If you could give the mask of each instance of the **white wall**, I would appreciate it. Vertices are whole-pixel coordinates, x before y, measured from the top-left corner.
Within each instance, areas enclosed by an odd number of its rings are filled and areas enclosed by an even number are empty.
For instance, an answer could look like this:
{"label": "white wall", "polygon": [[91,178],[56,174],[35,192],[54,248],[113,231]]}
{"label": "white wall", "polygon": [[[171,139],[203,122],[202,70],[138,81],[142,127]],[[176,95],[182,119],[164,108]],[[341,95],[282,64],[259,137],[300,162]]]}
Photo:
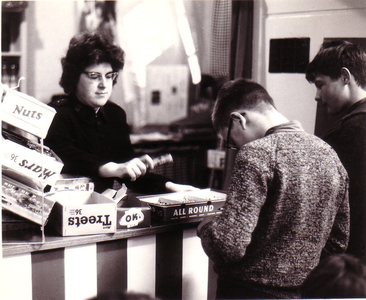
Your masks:
{"label": "white wall", "polygon": [[[28,33],[26,38],[27,46],[26,57],[24,61],[27,65],[24,83],[25,87],[25,92],[43,102],[48,103],[53,95],[64,93],[59,85],[59,81],[62,71],[60,59],[66,54],[69,41],[78,31],[80,17],[84,4],[84,0],[37,0],[28,2],[28,7],[25,12]],[[187,15],[192,26],[194,42],[199,51],[199,58],[201,63],[202,71],[207,73],[209,69],[209,48],[211,24],[210,14],[212,10],[211,0],[207,1],[184,0]],[[138,124],[141,113],[138,106],[141,101],[135,94],[131,97],[125,97],[129,91],[135,92],[136,88],[133,84],[135,79],[129,71],[130,58],[133,56],[126,45],[122,45],[126,53],[126,64],[123,72],[120,76],[111,100],[121,105],[126,110],[128,117],[128,122],[132,125]],[[161,54],[153,63],[158,64],[187,64],[187,58],[179,35],[176,35],[175,40],[165,38],[165,43],[169,42],[173,44]],[[131,31],[123,31],[123,17],[134,7],[143,2],[142,0],[118,0],[116,7],[117,11],[118,33],[123,37],[131,35]],[[168,26],[173,26],[166,19],[173,19],[175,23],[175,16],[167,16],[160,21]],[[174,0],[169,0],[174,13]],[[124,83],[133,82],[128,89]],[[190,14],[198,11],[195,17]],[[176,25],[170,30],[177,30]],[[142,38],[136,35],[136,39]],[[151,52],[148,48],[146,52]],[[153,0],[158,2],[162,0]]]}
{"label": "white wall", "polygon": [[359,0],[255,0],[254,49],[253,79],[264,85],[274,99],[279,111],[291,119],[299,120],[307,132],[314,132],[316,110],[315,93],[315,87],[307,82],[304,74],[281,74],[268,72],[269,62],[269,44],[271,39],[280,38],[301,38],[310,37],[310,62],[317,53],[325,37],[366,37],[366,1]]}
{"label": "white wall", "polygon": [[[324,37],[365,37],[366,19],[366,0],[255,0],[254,25],[253,78],[265,86],[273,97],[279,110],[289,118],[299,120],[307,132],[314,132],[316,108],[315,98],[315,87],[307,82],[303,74],[277,74],[268,72],[269,54],[269,43],[272,38],[310,37],[310,60],[314,57],[322,42]],[[44,102],[48,102],[52,95],[63,92],[58,83],[61,73],[60,59],[65,53],[70,39],[77,31],[82,1],[49,0],[47,1],[30,1],[26,13],[28,26],[27,73],[25,84],[27,85],[27,93]]]}
{"label": "white wall", "polygon": [[26,17],[28,25],[27,50],[27,74],[25,82],[27,87],[27,94],[28,94],[43,102],[49,102],[52,95],[64,92],[58,84],[61,74],[61,58],[65,55],[69,41],[76,32],[77,28],[77,1],[70,1],[55,0],[51,1],[30,1],[26,10]]}

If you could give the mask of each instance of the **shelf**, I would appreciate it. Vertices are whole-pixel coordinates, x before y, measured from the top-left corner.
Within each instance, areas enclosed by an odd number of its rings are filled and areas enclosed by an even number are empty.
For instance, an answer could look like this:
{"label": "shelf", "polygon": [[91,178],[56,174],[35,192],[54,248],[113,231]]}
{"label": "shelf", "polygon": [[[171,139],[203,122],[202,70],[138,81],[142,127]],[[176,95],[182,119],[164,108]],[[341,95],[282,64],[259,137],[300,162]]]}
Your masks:
{"label": "shelf", "polygon": [[2,18],[1,22],[2,26],[1,31],[1,54],[2,58],[1,63],[1,82],[11,88],[15,88],[21,92],[26,93],[25,87],[18,87],[20,77],[26,76],[26,43],[27,39],[26,30],[25,10],[28,5],[27,1],[2,1]]}
{"label": "shelf", "polygon": [[48,233],[46,236],[45,243],[41,244],[36,244],[22,243],[10,245],[3,245],[2,250],[4,257],[38,251],[78,246],[94,243],[98,243],[121,239],[125,239],[142,236],[151,235],[190,228],[195,228],[204,218],[197,218],[179,222],[157,224],[144,228],[119,229],[114,233],[106,234],[84,235],[78,236],[62,237],[56,234],[52,234]]}
{"label": "shelf", "polygon": [[14,51],[10,52],[2,52],[1,55],[3,57],[21,57],[22,55],[23,54],[19,51]]}
{"label": "shelf", "polygon": [[21,55],[17,56],[13,55],[4,55],[2,54],[1,62],[2,66],[1,75],[2,75],[1,80],[2,83],[7,85],[11,88],[18,86],[20,65]]}
{"label": "shelf", "polygon": [[22,12],[26,9],[28,5],[27,1],[2,1],[2,11],[5,12]]}

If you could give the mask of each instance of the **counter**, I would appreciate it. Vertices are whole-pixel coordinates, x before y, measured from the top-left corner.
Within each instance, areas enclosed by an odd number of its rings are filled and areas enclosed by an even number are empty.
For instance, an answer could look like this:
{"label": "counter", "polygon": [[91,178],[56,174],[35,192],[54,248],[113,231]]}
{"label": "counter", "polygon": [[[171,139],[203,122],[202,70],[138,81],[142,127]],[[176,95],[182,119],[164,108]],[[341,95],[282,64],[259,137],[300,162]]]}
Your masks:
{"label": "counter", "polygon": [[[163,299],[185,299],[194,300],[213,299],[215,295],[216,278],[210,261],[202,249],[200,240],[196,234],[196,228],[200,220],[196,219],[190,222],[175,224],[157,225],[146,228],[127,229],[119,230],[113,234],[102,234],[71,237],[63,237],[46,231],[45,244],[4,245],[2,249],[3,257],[1,261],[0,299],[35,299],[78,300],[89,299],[106,292],[132,291],[141,292]],[[216,147],[216,136],[206,134],[204,138],[198,138],[186,140],[146,141],[135,141],[134,146],[137,154],[149,154],[155,156],[171,152],[175,163],[157,167],[155,172],[168,177],[179,183],[207,187],[210,171],[206,165],[206,151]]]}
{"label": "counter", "polygon": [[192,300],[215,299],[216,276],[212,269],[212,264],[202,249],[200,241],[196,234],[196,227],[201,219],[196,219],[189,222],[163,225],[157,225],[145,228],[127,229],[118,230],[115,234],[103,234],[72,237],[63,237],[47,234],[45,244],[3,245],[2,274],[0,291],[3,299],[88,299],[105,292],[114,292],[126,290],[146,293],[164,299],[188,299]]}

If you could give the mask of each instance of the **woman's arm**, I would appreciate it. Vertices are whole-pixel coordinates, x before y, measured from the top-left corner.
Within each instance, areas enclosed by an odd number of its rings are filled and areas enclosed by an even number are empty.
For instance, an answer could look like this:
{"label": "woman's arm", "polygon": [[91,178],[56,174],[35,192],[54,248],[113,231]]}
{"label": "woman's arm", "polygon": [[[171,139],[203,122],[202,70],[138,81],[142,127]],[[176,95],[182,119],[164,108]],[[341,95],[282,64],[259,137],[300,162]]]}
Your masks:
{"label": "woman's arm", "polygon": [[102,177],[114,177],[121,178],[130,177],[131,181],[135,181],[139,177],[147,173],[148,168],[153,169],[154,165],[152,158],[148,155],[145,155],[138,158],[133,159],[124,163],[109,162],[100,166],[99,169],[99,175]]}

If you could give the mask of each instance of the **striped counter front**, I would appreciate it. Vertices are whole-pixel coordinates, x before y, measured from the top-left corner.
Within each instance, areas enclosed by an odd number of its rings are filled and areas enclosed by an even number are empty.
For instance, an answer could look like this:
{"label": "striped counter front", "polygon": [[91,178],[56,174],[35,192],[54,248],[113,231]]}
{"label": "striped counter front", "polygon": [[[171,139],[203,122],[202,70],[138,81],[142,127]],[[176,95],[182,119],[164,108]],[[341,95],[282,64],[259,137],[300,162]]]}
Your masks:
{"label": "striped counter front", "polygon": [[1,277],[0,298],[6,300],[17,299],[25,300],[29,299],[40,300],[50,299],[61,300],[80,300],[89,299],[107,292],[118,292],[126,290],[145,293],[163,299],[175,299],[192,300],[215,299],[216,275],[212,270],[210,261],[202,249],[200,241],[196,234],[197,222],[188,224],[167,225],[137,229],[121,230],[114,234],[95,235],[75,237],[46,237],[46,243],[41,245],[11,245],[3,246],[3,257],[1,261]]}

